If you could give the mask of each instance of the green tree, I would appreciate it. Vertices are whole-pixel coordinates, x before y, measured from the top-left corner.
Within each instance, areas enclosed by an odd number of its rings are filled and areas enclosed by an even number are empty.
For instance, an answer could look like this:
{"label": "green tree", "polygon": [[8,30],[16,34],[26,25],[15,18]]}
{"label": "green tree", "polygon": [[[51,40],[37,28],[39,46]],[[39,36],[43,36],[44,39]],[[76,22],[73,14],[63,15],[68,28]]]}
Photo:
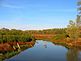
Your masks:
{"label": "green tree", "polygon": [[70,38],[70,40],[73,40],[74,41],[78,39],[78,33],[79,35],[78,31],[78,27],[76,26],[76,22],[75,22],[71,20],[70,21],[68,27],[67,25],[67,30],[66,31]]}
{"label": "green tree", "polygon": [[81,28],[81,16],[77,15],[76,24],[79,29]]}

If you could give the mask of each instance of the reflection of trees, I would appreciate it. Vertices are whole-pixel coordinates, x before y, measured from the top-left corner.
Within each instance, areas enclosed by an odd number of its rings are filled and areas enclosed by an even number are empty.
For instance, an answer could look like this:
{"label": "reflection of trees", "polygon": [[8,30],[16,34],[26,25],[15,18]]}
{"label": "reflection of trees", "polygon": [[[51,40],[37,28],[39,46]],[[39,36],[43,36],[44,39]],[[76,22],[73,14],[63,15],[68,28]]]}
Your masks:
{"label": "reflection of trees", "polygon": [[47,48],[47,42],[45,40],[44,44],[44,48]]}
{"label": "reflection of trees", "polygon": [[44,48],[47,48],[47,45],[44,45]]}
{"label": "reflection of trees", "polygon": [[67,53],[67,61],[81,61],[81,59],[79,57],[79,51],[75,48],[71,49],[69,49]]}

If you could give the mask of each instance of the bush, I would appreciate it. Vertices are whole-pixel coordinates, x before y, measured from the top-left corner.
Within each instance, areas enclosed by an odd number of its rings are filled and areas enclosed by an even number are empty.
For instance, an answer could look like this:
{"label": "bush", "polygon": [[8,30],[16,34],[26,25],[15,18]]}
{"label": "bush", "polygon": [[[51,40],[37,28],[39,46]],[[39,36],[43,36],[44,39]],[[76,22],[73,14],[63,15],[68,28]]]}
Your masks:
{"label": "bush", "polygon": [[28,32],[14,29],[10,30],[3,28],[5,29],[0,29],[0,43],[12,42],[16,42],[14,41],[19,42],[20,41],[25,42],[29,42],[36,39],[33,38],[35,37],[30,36],[32,35],[28,33]]}
{"label": "bush", "polygon": [[53,39],[56,40],[62,40],[66,38],[66,34],[58,34],[54,36]]}

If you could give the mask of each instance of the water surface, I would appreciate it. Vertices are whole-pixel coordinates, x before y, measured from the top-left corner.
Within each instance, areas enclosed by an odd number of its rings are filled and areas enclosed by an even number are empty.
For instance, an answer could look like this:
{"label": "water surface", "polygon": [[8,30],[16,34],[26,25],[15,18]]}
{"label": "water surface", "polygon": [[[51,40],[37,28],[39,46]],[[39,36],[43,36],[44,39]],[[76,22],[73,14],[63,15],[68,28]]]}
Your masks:
{"label": "water surface", "polygon": [[19,54],[9,59],[4,60],[7,61],[81,61],[81,52],[79,52],[75,49],[69,49],[69,50],[66,48],[62,46],[56,45],[51,42],[41,40],[37,40],[34,46],[34,47],[28,49],[23,51]]}

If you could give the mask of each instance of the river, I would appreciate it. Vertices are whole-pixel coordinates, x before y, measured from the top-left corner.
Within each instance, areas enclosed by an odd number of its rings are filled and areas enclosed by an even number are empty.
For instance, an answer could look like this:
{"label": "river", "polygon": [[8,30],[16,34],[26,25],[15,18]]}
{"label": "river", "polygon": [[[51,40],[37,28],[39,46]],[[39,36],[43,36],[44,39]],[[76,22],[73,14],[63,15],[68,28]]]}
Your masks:
{"label": "river", "polygon": [[57,45],[54,44],[54,43],[47,41],[40,40],[36,40],[36,42],[34,46],[30,48],[23,51],[17,55],[15,55],[15,56],[5,60],[3,61],[81,61],[81,51],[78,51],[78,50],[74,48],[72,49],[68,49],[63,46]]}

